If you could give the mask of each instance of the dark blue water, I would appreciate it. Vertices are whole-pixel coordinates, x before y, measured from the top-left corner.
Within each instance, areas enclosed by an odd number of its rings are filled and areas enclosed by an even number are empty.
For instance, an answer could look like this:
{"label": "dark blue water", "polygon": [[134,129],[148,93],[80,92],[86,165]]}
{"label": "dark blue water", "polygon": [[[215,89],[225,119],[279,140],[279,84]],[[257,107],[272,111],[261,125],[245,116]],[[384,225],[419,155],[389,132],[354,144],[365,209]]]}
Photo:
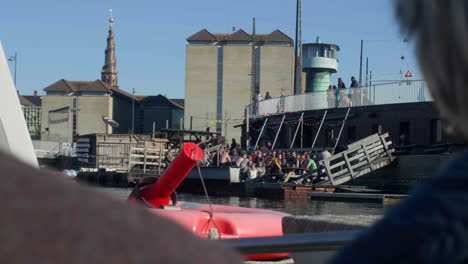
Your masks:
{"label": "dark blue water", "polygon": [[[386,209],[381,203],[353,202],[317,201],[293,201],[275,200],[247,197],[221,197],[211,196],[210,199],[213,204],[218,204],[236,206],[251,208],[256,208],[269,209],[288,213],[294,215],[365,215],[378,216],[383,215]],[[122,198],[127,198],[132,189],[130,189],[101,187],[89,186],[89,187],[112,196]],[[203,195],[185,194],[178,194],[178,200],[203,203],[207,202],[206,197]]]}

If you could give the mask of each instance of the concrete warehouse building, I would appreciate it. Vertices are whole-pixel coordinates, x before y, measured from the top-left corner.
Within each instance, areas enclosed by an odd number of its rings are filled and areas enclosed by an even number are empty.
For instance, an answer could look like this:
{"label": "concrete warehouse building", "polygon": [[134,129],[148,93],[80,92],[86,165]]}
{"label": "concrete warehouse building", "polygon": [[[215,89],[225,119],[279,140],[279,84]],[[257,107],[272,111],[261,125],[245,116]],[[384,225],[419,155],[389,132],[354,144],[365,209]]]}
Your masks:
{"label": "concrete warehouse building", "polygon": [[267,91],[274,97],[279,97],[281,93],[291,94],[293,90],[294,74],[294,44],[292,39],[277,29],[269,34],[255,34],[255,51],[252,50],[253,36],[241,29],[229,34],[213,34],[204,29],[187,38],[186,50],[186,78],[184,123],[186,129],[201,130],[207,130],[219,132],[229,141],[234,137],[240,143],[241,129],[233,127],[241,123],[245,107],[252,101],[252,66],[255,62],[254,72],[255,80],[255,93],[258,92],[264,97]]}
{"label": "concrete warehouse building", "polygon": [[[47,95],[42,97],[42,113],[44,117],[41,122],[41,138],[46,141],[73,142],[77,134],[83,135],[96,133],[115,134],[127,134],[132,133],[132,107],[134,107],[134,116],[135,134],[151,134],[154,121],[157,128],[180,128],[183,115],[183,100],[177,99],[169,99],[162,95],[152,96],[135,96],[99,80],[93,81],[76,81],[60,80],[44,89]],[[118,122],[120,126],[115,129],[103,122],[102,117],[108,117]]]}
{"label": "concrete warehouse building", "polygon": [[[76,134],[107,133],[113,133],[112,127],[103,122],[102,117],[106,117],[113,118],[117,109],[126,110],[126,114],[120,115],[117,122],[121,123],[119,128],[127,129],[131,124],[131,117],[132,95],[98,80],[92,82],[88,81],[74,81],[60,80],[44,89],[47,95],[42,97],[42,111],[41,140],[64,142],[72,143]],[[129,131],[121,131],[127,133]]]}

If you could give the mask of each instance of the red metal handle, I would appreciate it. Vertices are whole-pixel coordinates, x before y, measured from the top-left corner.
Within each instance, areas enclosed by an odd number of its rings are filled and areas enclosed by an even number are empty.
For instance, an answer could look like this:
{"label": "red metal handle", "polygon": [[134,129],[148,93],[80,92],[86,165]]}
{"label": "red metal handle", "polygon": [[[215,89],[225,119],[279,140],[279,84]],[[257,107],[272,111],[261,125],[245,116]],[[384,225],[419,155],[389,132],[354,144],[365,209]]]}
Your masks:
{"label": "red metal handle", "polygon": [[162,205],[169,205],[170,196],[176,189],[196,164],[199,161],[203,158],[203,152],[199,146],[193,143],[184,144],[180,153],[174,160],[157,181],[157,182],[142,189],[141,194],[145,200],[152,204],[153,206],[158,207]]}

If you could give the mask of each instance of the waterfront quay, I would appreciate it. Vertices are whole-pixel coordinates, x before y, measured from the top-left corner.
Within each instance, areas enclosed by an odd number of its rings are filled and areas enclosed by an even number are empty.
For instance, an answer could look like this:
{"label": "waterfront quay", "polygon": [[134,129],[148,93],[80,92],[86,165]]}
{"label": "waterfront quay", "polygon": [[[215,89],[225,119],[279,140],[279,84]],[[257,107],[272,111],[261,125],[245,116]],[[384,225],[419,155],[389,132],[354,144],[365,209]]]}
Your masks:
{"label": "waterfront quay", "polygon": [[[108,22],[102,69],[98,80],[81,80],[57,79],[42,88],[44,96],[36,92],[32,95],[18,94],[30,134],[34,140],[36,153],[44,167],[77,171],[79,179],[105,186],[133,186],[144,178],[162,176],[185,143],[194,142],[204,150],[204,156],[197,169],[192,170],[179,188],[180,192],[199,193],[203,191],[202,178],[210,193],[217,195],[228,195],[290,199],[294,197],[305,199],[346,198],[336,192],[364,193],[361,197],[371,197],[370,192],[382,194],[405,194],[451,160],[465,148],[464,140],[444,131],[442,119],[434,106],[424,80],[414,79],[410,73],[393,80],[379,80],[378,74],[366,71],[363,76],[362,60],[358,78],[350,76],[344,78],[339,58],[343,47],[318,37],[311,43],[299,43],[279,28],[257,33],[255,18],[252,22],[252,31],[237,28],[231,32],[216,32],[206,29],[199,29],[181,39],[185,44],[185,81],[183,98],[154,93],[140,93],[138,88],[128,87],[119,80],[118,53],[119,19],[110,16]],[[326,193],[312,198],[309,193]]]}
{"label": "waterfront quay", "polygon": [[[28,5],[39,12],[19,12],[25,5],[14,1],[4,2],[3,30],[0,45],[0,163],[8,179],[2,185],[4,215],[0,220],[5,233],[0,263],[77,262],[150,263],[285,264],[371,262],[463,262],[468,255],[464,239],[468,219],[463,212],[467,187],[463,185],[468,167],[466,142],[468,133],[463,67],[468,61],[463,49],[468,33],[462,22],[468,20],[468,1],[392,0],[393,9],[383,1],[291,1],[250,1],[248,6],[237,1],[199,2],[147,1],[137,6],[119,0],[111,10],[108,1],[84,1],[61,4],[45,1]],[[373,10],[368,23],[348,10]],[[417,54],[407,54],[415,47]]]}

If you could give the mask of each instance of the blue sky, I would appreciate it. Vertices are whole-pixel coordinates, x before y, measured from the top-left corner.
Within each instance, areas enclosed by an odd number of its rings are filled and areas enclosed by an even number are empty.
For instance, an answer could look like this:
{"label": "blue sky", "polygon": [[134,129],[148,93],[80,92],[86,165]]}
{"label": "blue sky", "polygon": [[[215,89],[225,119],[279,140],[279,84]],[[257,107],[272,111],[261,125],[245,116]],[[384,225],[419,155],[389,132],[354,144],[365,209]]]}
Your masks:
{"label": "blue sky", "polygon": [[[150,95],[165,94],[172,98],[184,98],[185,38],[204,28],[214,33],[230,32],[233,26],[251,32],[251,20],[255,15],[257,22],[257,33],[269,33],[278,28],[293,38],[295,30],[295,0],[198,0],[162,1],[138,0],[134,1],[86,0],[75,1],[49,0],[34,1],[16,0],[2,3],[2,14],[0,18],[0,37],[8,57],[18,50],[18,88],[22,94],[32,94],[33,90],[41,90],[59,79],[76,80],[95,80],[100,78],[100,71],[103,64],[108,25],[108,9],[112,7],[114,15],[120,88],[129,91],[134,87],[138,94]],[[303,0],[303,42],[313,42],[318,35],[323,42],[337,44],[341,47],[340,58],[340,72],[332,78],[343,77],[348,85],[351,75],[358,77],[360,40],[365,40],[365,56],[369,57],[371,69],[376,73],[394,73],[410,70],[415,72],[415,78],[420,78],[410,44],[402,42],[393,14],[391,0],[335,0],[319,1]],[[378,75],[380,80],[401,79],[399,75]]]}

